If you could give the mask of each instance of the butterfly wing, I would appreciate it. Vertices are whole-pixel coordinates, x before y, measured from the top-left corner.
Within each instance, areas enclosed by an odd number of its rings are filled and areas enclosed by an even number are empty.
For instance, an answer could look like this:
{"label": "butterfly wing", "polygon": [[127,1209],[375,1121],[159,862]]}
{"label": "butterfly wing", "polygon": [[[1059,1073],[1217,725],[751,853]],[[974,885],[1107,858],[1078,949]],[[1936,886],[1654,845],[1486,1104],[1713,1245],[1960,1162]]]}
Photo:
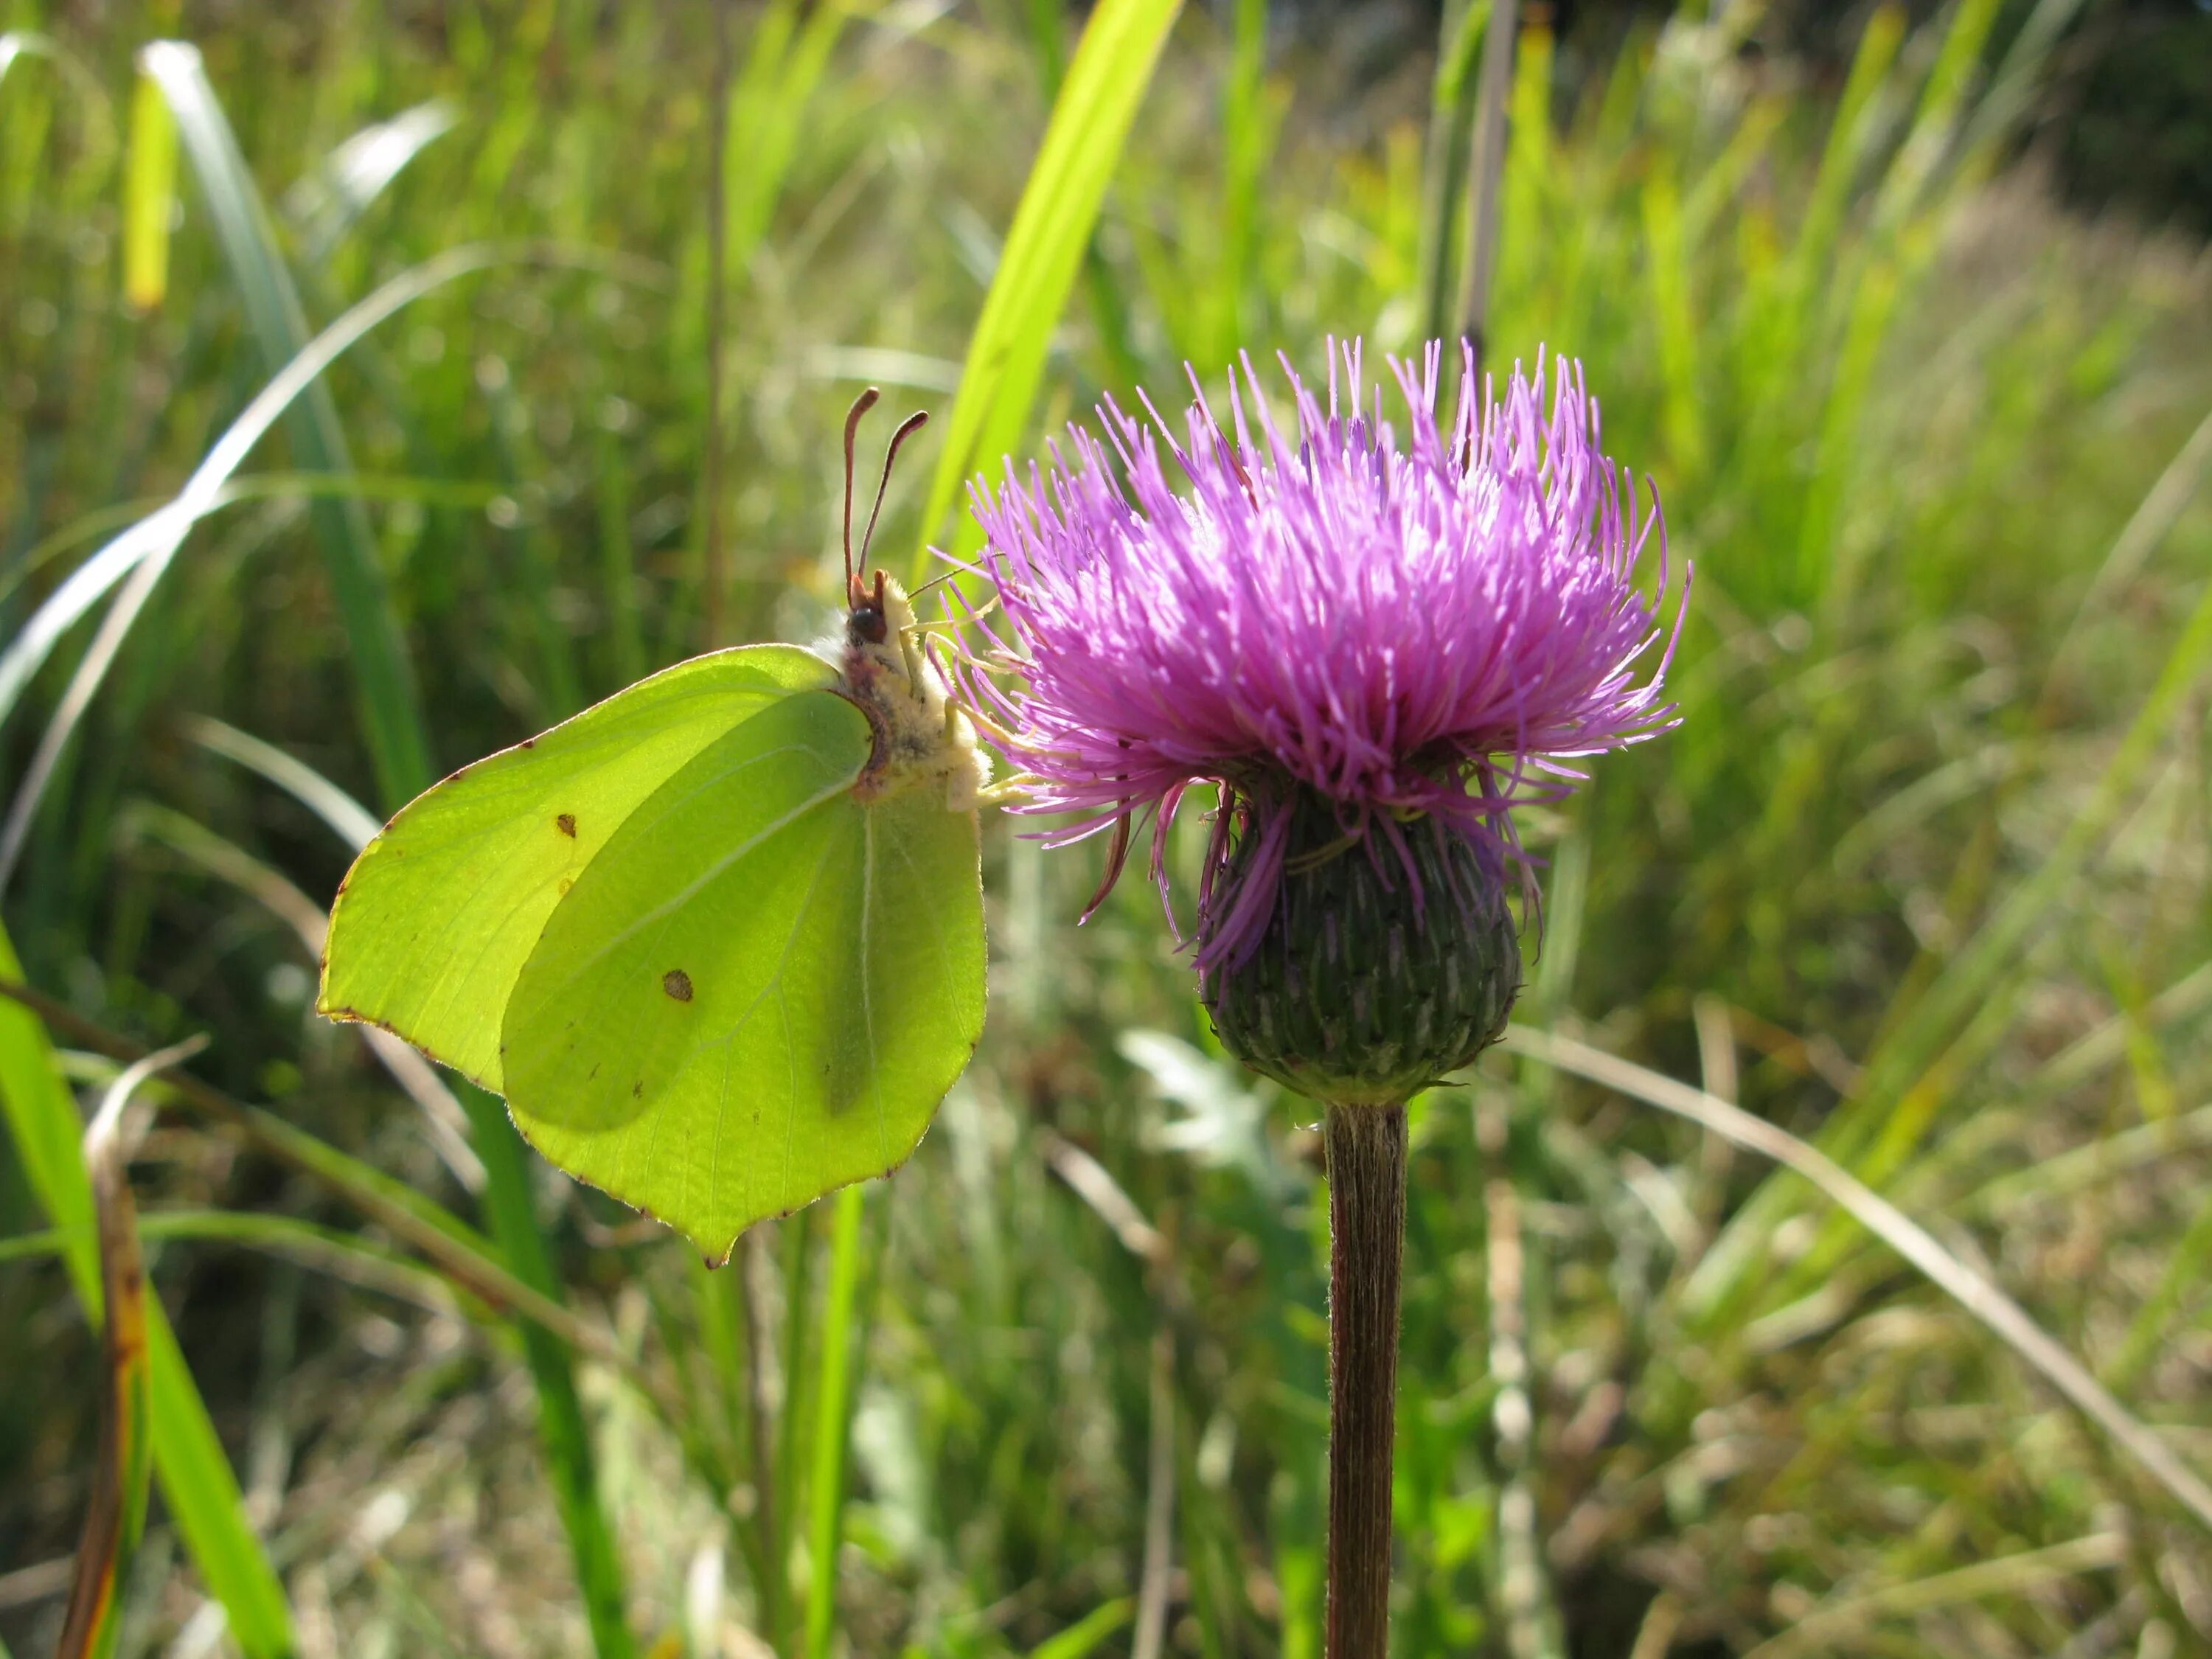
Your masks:
{"label": "butterfly wing", "polygon": [[509,1109],[525,1135],[556,1164],[681,1230],[717,1258],[753,1220],[793,1210],[842,1185],[887,1172],[908,1157],[974,1048],[983,1021],[984,957],[975,818],[916,788],[864,806],[850,792],[871,742],[866,718],[842,696],[798,696],[767,709],[700,752],[629,817],[556,908],[516,982],[501,1035]]}
{"label": "butterfly wing", "polygon": [[501,1020],[524,964],[560,899],[641,802],[715,740],[767,708],[833,682],[836,672],[818,657],[794,647],[767,645],[720,652],[678,665],[626,690],[537,738],[462,769],[406,806],[362,853],[341,887],[332,915],[318,1008],[330,1017],[380,1024],[493,1091],[504,1092],[498,1045]]}

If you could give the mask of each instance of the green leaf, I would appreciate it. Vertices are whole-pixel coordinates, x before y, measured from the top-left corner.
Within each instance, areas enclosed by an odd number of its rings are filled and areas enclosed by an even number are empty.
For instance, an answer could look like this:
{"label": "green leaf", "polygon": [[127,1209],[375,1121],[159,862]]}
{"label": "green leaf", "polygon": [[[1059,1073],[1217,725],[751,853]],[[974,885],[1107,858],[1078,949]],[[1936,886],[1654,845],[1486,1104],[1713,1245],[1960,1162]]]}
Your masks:
{"label": "green leaf", "polygon": [[768,704],[829,683],[833,672],[819,658],[790,647],[760,647],[720,653],[681,664],[588,709],[541,736],[462,769],[405,808],[365,851],[341,887],[332,915],[319,1007],[325,1014],[385,1025],[493,1092],[502,1092],[499,1025],[518,976],[561,896],[638,805],[708,744]]}
{"label": "green leaf", "polygon": [[895,1167],[909,1154],[981,1036],[984,961],[975,814],[948,811],[936,791],[915,787],[864,805],[852,789],[871,750],[867,720],[842,696],[810,693],[770,706],[703,750],[625,820],[554,911],[515,986],[501,1036],[510,1110],[524,1134],[561,1166],[678,1227],[720,1259],[746,1225]]}
{"label": "green leaf", "polygon": [[[155,1464],[170,1513],[210,1592],[226,1609],[230,1633],[250,1659],[283,1659],[294,1647],[283,1591],[246,1517],[237,1482],[158,1301],[149,1300],[147,1327],[151,1422]],[[33,1194],[67,1242],[65,1262],[88,1318],[99,1319],[102,1310],[93,1195],[79,1146],[79,1116],[39,1019],[17,1002],[0,1000],[0,1099]],[[0,976],[18,981],[22,971],[4,932],[0,932]]]}
{"label": "green leaf", "polygon": [[[1021,434],[1043,375],[1049,343],[1090,241],[1105,192],[1162,48],[1180,9],[1180,0],[1099,0],[1063,83],[969,347],[961,382],[924,514],[914,566],[916,582],[929,575],[930,544],[963,483],[1010,449]],[[973,550],[980,533],[965,523],[955,540],[956,550]]]}

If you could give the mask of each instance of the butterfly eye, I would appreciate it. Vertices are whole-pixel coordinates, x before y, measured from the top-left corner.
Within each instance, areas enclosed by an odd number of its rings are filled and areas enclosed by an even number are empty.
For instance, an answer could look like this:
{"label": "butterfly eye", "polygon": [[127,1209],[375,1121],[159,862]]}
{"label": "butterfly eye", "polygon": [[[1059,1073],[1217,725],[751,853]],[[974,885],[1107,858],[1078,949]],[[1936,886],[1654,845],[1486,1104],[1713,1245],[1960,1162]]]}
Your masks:
{"label": "butterfly eye", "polygon": [[856,645],[884,643],[888,635],[888,626],[883,610],[872,601],[853,607],[848,617],[848,635],[851,642]]}

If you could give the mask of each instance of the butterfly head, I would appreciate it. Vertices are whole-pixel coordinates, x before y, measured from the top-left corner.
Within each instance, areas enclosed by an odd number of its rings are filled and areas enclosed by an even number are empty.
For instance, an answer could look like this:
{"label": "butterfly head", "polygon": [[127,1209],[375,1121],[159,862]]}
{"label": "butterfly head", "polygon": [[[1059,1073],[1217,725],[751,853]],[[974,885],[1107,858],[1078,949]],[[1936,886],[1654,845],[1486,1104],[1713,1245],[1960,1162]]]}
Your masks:
{"label": "butterfly head", "polygon": [[855,647],[870,645],[884,645],[888,640],[890,628],[890,596],[886,590],[887,574],[879,568],[875,573],[872,590],[864,586],[857,574],[848,575],[848,614],[846,629],[848,643]]}
{"label": "butterfly head", "polygon": [[902,422],[890,441],[876,497],[855,557],[851,533],[854,448],[858,423],[879,398],[873,387],[866,390],[849,411],[845,428],[844,536],[847,614],[840,658],[842,692],[867,715],[875,738],[873,754],[854,792],[870,799],[925,781],[942,784],[948,810],[972,811],[977,793],[988,781],[989,766],[970,721],[951,700],[950,685],[926,646],[911,601],[902,586],[878,568],[866,584],[860,575],[897,453],[903,442],[927,421],[920,411]]}

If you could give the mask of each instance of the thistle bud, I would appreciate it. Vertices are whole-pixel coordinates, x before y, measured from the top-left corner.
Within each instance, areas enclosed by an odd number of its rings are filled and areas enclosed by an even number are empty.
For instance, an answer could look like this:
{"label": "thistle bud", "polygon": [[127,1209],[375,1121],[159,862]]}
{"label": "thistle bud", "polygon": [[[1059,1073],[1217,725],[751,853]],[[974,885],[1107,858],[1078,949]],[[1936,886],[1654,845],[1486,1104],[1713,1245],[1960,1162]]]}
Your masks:
{"label": "thistle bud", "polygon": [[1273,880],[1276,887],[1257,938],[1241,957],[1219,962],[1201,974],[1200,994],[1224,1048],[1248,1065],[1307,1097],[1338,1104],[1395,1103],[1470,1061],[1502,1033],[1521,980],[1521,954],[1499,866],[1475,842],[1433,817],[1348,836],[1330,802],[1302,790],[1280,830],[1279,860],[1269,856],[1267,832],[1248,823],[1204,908],[1207,917],[1236,916],[1243,883]]}

